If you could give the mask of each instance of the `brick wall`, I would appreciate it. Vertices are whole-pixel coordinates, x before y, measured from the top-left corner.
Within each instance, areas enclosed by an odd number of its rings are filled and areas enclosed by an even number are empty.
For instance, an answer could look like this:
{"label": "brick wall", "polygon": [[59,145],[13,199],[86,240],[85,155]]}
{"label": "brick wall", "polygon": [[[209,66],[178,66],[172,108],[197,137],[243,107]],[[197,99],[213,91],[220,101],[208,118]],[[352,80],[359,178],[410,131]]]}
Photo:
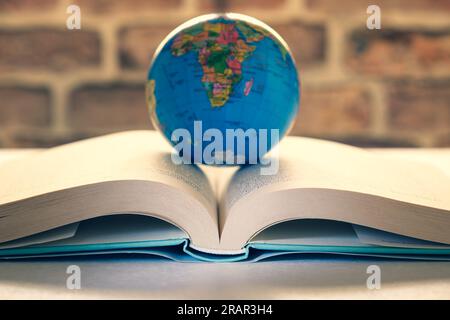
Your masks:
{"label": "brick wall", "polygon": [[[285,38],[295,55],[302,80],[302,106],[292,134],[322,137],[365,146],[423,146],[450,147],[450,0],[374,0],[381,7],[382,30],[366,30],[366,8],[373,1],[357,0],[246,0],[242,1],[172,0],[0,0],[0,147],[23,147],[50,146],[87,137],[121,130],[150,127],[146,112],[144,93],[146,73],[153,51],[162,39],[175,27],[189,18],[225,7],[229,11],[249,14],[270,24]],[[66,30],[66,7],[73,2],[81,7],[82,30]]]}

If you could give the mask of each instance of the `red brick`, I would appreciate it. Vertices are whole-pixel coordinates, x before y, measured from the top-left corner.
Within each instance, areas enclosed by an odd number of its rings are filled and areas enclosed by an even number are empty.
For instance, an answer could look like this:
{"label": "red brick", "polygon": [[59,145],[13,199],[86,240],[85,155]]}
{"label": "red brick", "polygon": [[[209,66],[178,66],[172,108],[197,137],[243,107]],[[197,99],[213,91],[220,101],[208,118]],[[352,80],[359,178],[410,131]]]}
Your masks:
{"label": "red brick", "polygon": [[446,133],[437,137],[435,143],[434,147],[443,147],[450,148],[450,131]]}
{"label": "red brick", "polygon": [[304,134],[320,136],[335,136],[364,133],[369,131],[372,111],[370,95],[363,89],[353,86],[338,86],[340,87],[304,88],[302,93],[300,111],[297,117],[296,122],[291,134],[295,135]]}
{"label": "red brick", "polygon": [[98,130],[113,129],[151,128],[150,122],[145,100],[145,90],[144,85],[135,85],[115,83],[116,84],[94,85],[86,85],[75,90],[71,95],[68,120],[71,127],[78,129]]}
{"label": "red brick", "polygon": [[38,11],[43,11],[51,9],[56,6],[59,0],[37,0],[39,1],[33,0],[0,0],[0,14],[3,13],[31,11],[35,12]]}
{"label": "red brick", "polygon": [[45,127],[50,125],[51,119],[51,101],[49,89],[42,88],[1,87],[0,90],[0,129],[5,129],[19,127]]}
{"label": "red brick", "polygon": [[100,40],[98,36],[95,32],[85,31],[68,31],[48,29],[36,29],[31,30],[0,30],[0,70],[16,70],[45,69],[54,71],[58,71],[82,67],[97,66],[100,62]]}
{"label": "red brick", "polygon": [[119,53],[121,66],[125,68],[148,68],[154,53],[160,43],[176,26],[137,26],[133,27],[126,27],[119,32]]}
{"label": "red brick", "polygon": [[72,3],[79,5],[82,12],[86,12],[98,14],[121,13],[135,13],[150,12],[157,10],[168,10],[176,8],[182,4],[182,0],[113,0],[76,0]]}
{"label": "red brick", "polygon": [[282,37],[286,42],[291,50],[299,68],[303,69],[303,66],[308,66],[323,61],[325,57],[325,43],[326,39],[325,28],[320,25],[311,25],[298,22],[294,22],[286,24],[280,24],[272,26]]}
{"label": "red brick", "polygon": [[356,32],[352,34],[346,57],[346,63],[354,71],[377,75],[379,74],[392,76],[426,74],[445,74],[450,75],[450,30],[439,32],[388,30],[383,30],[379,31],[370,31]]}
{"label": "red brick", "polygon": [[450,128],[450,81],[430,81],[426,82],[422,81],[411,81],[409,82],[402,82],[389,85],[388,101],[389,111],[389,123],[392,130],[408,130],[426,133],[449,130]]}
{"label": "red brick", "polygon": [[319,12],[323,12],[332,14],[347,15],[350,13],[357,13],[366,14],[366,10],[369,5],[375,4],[379,6],[382,14],[387,11],[394,11],[406,13],[413,11],[424,12],[436,11],[434,12],[450,11],[450,1],[446,0],[381,0],[374,1],[370,0],[342,0],[338,1],[324,0],[305,0],[307,8]]}

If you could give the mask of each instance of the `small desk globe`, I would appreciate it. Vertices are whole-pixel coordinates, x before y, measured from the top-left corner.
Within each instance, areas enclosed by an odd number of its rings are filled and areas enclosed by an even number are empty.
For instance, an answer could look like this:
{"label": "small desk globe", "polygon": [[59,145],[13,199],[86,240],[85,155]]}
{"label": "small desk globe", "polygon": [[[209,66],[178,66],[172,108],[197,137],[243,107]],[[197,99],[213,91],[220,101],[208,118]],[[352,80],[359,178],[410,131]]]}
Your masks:
{"label": "small desk globe", "polygon": [[[256,162],[284,136],[292,125],[298,111],[300,97],[298,76],[293,58],[284,40],[270,27],[254,18],[239,14],[226,13],[201,16],[188,21],[172,31],[160,45],[154,55],[148,74],[147,89],[147,102],[152,123],[170,142],[185,161],[192,163],[221,164],[234,164],[251,163],[255,160],[254,151],[257,150]],[[223,159],[224,163],[207,161],[201,155],[211,143],[222,134],[223,142],[216,145],[212,153],[216,159]],[[231,133],[238,129],[248,134],[245,138],[245,146],[230,142]],[[187,139],[191,148],[188,152],[176,147],[179,142]],[[191,135],[180,136],[177,129],[182,129]],[[275,139],[271,134],[273,130],[277,130],[279,139]],[[256,139],[250,139],[256,131]],[[256,141],[256,149],[251,146]],[[211,132],[216,134],[207,136]]]}

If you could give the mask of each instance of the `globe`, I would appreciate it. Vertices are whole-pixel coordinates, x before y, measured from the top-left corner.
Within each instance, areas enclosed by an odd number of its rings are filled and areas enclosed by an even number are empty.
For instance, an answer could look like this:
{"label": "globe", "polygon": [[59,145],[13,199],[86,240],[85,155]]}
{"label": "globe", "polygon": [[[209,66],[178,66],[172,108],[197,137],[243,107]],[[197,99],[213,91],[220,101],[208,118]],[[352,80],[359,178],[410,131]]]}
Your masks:
{"label": "globe", "polygon": [[227,13],[201,16],[188,21],[177,28],[166,37],[155,52],[147,77],[147,102],[152,122],[175,148],[177,154],[186,162],[209,164],[239,164],[258,163],[270,149],[274,147],[286,134],[292,125],[298,111],[300,98],[299,81],[295,62],[285,41],[269,26],[254,18],[238,14]]}

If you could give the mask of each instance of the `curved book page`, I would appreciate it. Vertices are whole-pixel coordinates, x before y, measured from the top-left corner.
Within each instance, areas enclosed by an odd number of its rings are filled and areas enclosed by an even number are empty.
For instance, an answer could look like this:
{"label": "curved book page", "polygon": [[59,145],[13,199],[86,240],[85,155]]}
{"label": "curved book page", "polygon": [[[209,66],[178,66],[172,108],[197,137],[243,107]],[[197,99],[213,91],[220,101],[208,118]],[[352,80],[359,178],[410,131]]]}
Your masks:
{"label": "curved book page", "polygon": [[2,184],[0,192],[0,242],[12,240],[87,219],[108,215],[135,212],[160,218],[178,226],[186,232],[197,246],[203,247],[218,246],[218,228],[215,196],[206,175],[197,167],[192,165],[175,165],[171,160],[169,144],[161,138],[157,132],[147,131],[130,131],[82,141],[36,153],[22,159],[8,162],[0,167],[0,180]]}

